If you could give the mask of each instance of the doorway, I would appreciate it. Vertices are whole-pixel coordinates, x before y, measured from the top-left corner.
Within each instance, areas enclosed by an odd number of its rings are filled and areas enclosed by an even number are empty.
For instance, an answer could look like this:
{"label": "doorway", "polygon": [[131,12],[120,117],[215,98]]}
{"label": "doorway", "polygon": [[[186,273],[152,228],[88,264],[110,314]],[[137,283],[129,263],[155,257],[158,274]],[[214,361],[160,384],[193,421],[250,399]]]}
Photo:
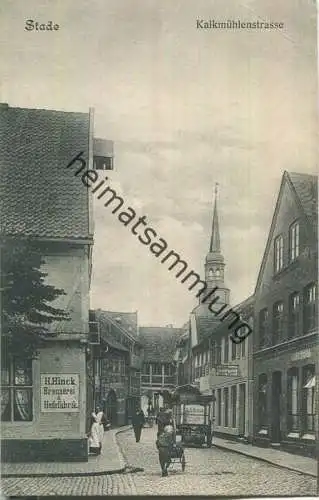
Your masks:
{"label": "doorway", "polygon": [[111,389],[108,394],[106,400],[106,415],[112,426],[114,428],[117,424],[117,397],[115,391]]}
{"label": "doorway", "polygon": [[282,373],[279,371],[275,371],[272,376],[272,397],[271,408],[272,412],[271,431],[271,439],[272,443],[280,443],[281,439],[281,405],[282,383]]}
{"label": "doorway", "polygon": [[239,429],[239,436],[244,438],[245,434],[245,429],[246,409],[246,384],[240,384],[239,387],[239,425],[238,423]]}

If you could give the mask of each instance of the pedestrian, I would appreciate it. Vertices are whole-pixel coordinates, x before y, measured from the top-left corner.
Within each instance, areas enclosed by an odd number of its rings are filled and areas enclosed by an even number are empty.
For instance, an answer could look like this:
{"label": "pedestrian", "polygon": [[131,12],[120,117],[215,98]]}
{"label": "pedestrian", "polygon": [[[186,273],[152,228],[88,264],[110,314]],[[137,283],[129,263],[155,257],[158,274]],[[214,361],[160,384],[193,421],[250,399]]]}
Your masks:
{"label": "pedestrian", "polygon": [[137,443],[140,442],[140,439],[143,426],[145,423],[145,417],[143,412],[142,409],[137,408],[135,413],[132,418],[132,424],[136,441]]}
{"label": "pedestrian", "polygon": [[96,416],[96,415],[92,413],[90,424],[90,431],[88,436],[89,452],[91,454],[98,455],[101,453],[100,434],[100,426],[97,421]]}
{"label": "pedestrian", "polygon": [[98,425],[98,437],[100,449],[101,453],[104,434],[104,423],[106,420],[106,418],[103,411],[100,406],[96,406],[96,412],[93,412],[92,415]]}
{"label": "pedestrian", "polygon": [[168,425],[169,426],[165,426],[162,432],[158,431],[157,435],[156,446],[158,450],[159,456],[159,460],[161,468],[162,473],[162,477],[168,476],[168,467],[170,464],[170,453],[172,448],[174,444],[174,439],[173,432],[174,430],[172,426]]}
{"label": "pedestrian", "polygon": [[162,408],[161,408],[157,417],[158,431],[158,432],[162,433],[165,427],[165,426],[174,424],[173,423],[172,415],[171,413],[168,409]]}

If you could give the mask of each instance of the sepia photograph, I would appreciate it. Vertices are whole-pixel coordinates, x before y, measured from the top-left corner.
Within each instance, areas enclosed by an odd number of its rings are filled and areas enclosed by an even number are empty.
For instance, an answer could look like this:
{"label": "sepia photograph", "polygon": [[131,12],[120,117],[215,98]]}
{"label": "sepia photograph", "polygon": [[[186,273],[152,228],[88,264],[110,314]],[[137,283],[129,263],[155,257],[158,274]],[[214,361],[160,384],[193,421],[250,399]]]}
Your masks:
{"label": "sepia photograph", "polygon": [[2,0],[0,7],[1,57],[0,106],[0,180],[1,498],[84,497],[109,496],[223,498],[317,497],[319,490],[318,217],[318,59],[317,2],[309,0]]}

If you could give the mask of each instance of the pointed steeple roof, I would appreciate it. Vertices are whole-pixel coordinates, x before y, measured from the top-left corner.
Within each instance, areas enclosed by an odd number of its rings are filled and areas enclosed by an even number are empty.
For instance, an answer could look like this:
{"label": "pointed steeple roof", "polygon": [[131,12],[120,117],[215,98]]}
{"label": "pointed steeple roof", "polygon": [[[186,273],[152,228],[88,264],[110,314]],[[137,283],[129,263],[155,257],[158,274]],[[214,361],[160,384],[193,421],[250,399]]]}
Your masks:
{"label": "pointed steeple roof", "polygon": [[220,240],[219,223],[218,219],[217,200],[217,189],[218,183],[216,183],[215,188],[215,195],[214,208],[213,215],[212,230],[209,253],[213,253],[218,252],[218,254],[221,250],[220,245]]}

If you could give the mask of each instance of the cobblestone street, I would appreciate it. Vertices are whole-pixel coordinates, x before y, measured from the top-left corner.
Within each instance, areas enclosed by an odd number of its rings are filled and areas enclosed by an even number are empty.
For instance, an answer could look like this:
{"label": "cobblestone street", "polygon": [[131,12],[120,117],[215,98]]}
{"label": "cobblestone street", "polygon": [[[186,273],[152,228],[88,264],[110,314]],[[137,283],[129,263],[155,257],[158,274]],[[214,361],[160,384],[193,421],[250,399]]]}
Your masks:
{"label": "cobblestone street", "polygon": [[210,449],[186,448],[185,452],[187,464],[184,474],[179,464],[174,465],[174,470],[170,467],[169,478],[161,477],[157,451],[155,447],[156,429],[144,429],[140,443],[135,443],[132,431],[120,433],[116,436],[127,461],[134,466],[144,468],[144,472],[137,472],[133,476],[138,495],[172,495],[176,494],[195,495],[262,495],[273,496],[290,495],[294,496],[301,495],[315,495],[315,488],[316,482],[315,478],[308,477],[269,465],[259,461],[226,451],[214,448]]}
{"label": "cobblestone street", "polygon": [[174,495],[178,494],[191,495],[252,495],[256,496],[265,495],[269,496],[298,495],[308,496],[315,495],[315,479],[304,475],[269,465],[257,460],[224,450],[214,448],[210,449],[186,448],[185,453],[187,462],[185,472],[182,472],[180,464],[176,464],[169,469],[169,477],[165,478],[161,477],[157,451],[155,447],[156,431],[155,427],[143,429],[141,442],[136,444],[132,430],[120,432],[116,439],[128,464],[135,468],[144,468],[143,472],[92,476],[70,477],[44,477],[2,478],[2,493],[7,496],[34,496],[51,495],[86,496],[97,495],[101,496],[112,495]]}
{"label": "cobblestone street", "polygon": [[88,496],[99,495],[103,496],[110,495],[132,495],[136,494],[135,487],[130,474],[115,475],[74,477],[66,478],[53,477],[43,478],[3,478],[1,482],[2,484],[2,493],[7,496],[42,496],[46,495],[73,496]]}

